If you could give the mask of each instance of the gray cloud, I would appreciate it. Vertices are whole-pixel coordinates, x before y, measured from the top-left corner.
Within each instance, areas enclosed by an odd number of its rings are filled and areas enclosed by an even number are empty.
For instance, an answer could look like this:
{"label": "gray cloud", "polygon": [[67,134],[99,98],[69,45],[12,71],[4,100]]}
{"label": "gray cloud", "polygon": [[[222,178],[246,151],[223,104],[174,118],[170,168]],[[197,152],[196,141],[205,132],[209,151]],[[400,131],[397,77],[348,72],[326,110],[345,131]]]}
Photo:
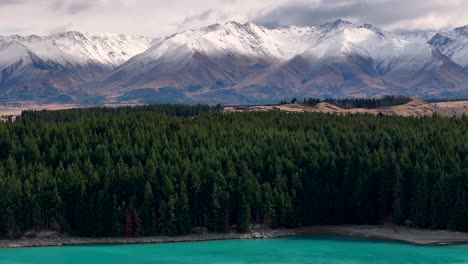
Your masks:
{"label": "gray cloud", "polygon": [[194,22],[198,22],[207,20],[214,11],[213,9],[208,9],[198,14],[193,15],[185,17],[182,23],[184,25],[189,25],[193,23]]}
{"label": "gray cloud", "polygon": [[[382,0],[368,1],[346,0],[327,0],[317,4],[306,2],[308,1],[283,4],[272,9],[265,9],[260,11],[254,16],[253,20],[258,23],[268,26],[275,26],[295,24],[302,25],[316,25],[340,18],[344,18],[356,23],[369,23],[384,27],[388,26],[399,27],[395,25],[401,22],[401,29],[405,28],[404,23],[414,19],[414,20],[439,13],[448,17],[453,10],[463,7],[455,4],[450,4],[450,2],[454,3],[457,1],[448,1],[442,2],[438,0],[415,1],[403,0]],[[447,21],[441,21],[444,26]],[[464,5],[468,7],[466,0]],[[432,27],[428,24],[428,28]]]}
{"label": "gray cloud", "polygon": [[0,35],[24,35],[29,33],[27,28],[19,27],[0,27],[2,33]]}
{"label": "gray cloud", "polygon": [[99,0],[92,1],[86,0],[0,0],[0,7],[3,6],[15,7],[24,6],[32,6],[35,4],[39,4],[43,6],[48,6],[50,9],[50,11],[63,13],[73,15],[91,9],[99,4]]}
{"label": "gray cloud", "polygon": [[13,0],[0,0],[0,6],[3,5],[8,5],[18,3],[17,1]]}
{"label": "gray cloud", "polygon": [[[244,23],[250,21],[270,26],[295,24],[304,25],[315,25],[341,18],[356,23],[371,23],[389,30],[402,29],[406,30],[437,29],[457,26],[468,24],[468,17],[465,13],[468,8],[468,0],[307,0],[200,0],[194,1],[182,0],[24,0],[0,0],[0,16],[3,20],[0,24],[0,35],[11,34],[48,34],[62,29],[67,31],[72,26],[74,30],[85,31],[104,31],[131,34],[138,34],[158,37],[165,36],[184,30],[232,20]],[[19,27],[18,32],[11,31]]]}
{"label": "gray cloud", "polygon": [[19,4],[29,1],[27,0],[0,0],[0,5],[4,5]]}
{"label": "gray cloud", "polygon": [[52,34],[59,33],[63,32],[70,31],[70,30],[73,26],[73,24],[71,23],[67,23],[69,24],[62,25],[51,29],[49,33]]}
{"label": "gray cloud", "polygon": [[71,0],[67,1],[63,0],[56,0],[56,1],[51,4],[51,5],[53,9],[63,13],[71,15],[75,15],[89,10],[96,6],[96,5],[98,1],[76,0]]}

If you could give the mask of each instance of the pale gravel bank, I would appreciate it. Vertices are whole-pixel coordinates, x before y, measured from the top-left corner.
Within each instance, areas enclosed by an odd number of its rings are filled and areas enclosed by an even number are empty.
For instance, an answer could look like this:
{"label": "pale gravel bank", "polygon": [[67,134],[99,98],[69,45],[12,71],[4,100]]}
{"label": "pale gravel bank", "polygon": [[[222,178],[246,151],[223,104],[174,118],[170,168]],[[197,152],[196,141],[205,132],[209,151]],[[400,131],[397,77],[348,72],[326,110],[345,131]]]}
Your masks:
{"label": "pale gravel bank", "polygon": [[301,236],[337,236],[386,240],[405,242],[417,245],[439,245],[468,244],[468,233],[445,231],[424,230],[405,227],[383,226],[323,226],[305,227],[294,229],[258,229],[246,234],[241,234],[233,232],[229,233],[218,234],[203,232],[199,234],[194,234],[183,236],[168,237],[164,236],[129,238],[84,238],[64,236],[56,236],[52,235],[33,238],[25,238],[14,240],[0,240],[0,248],[42,247],[57,246],[86,245],[108,245],[131,244],[163,243],[178,242],[188,242],[222,240],[243,239],[262,239]]}
{"label": "pale gravel bank", "polygon": [[24,238],[12,240],[0,240],[0,248],[40,247],[57,246],[86,245],[107,245],[130,244],[168,243],[175,242],[189,242],[206,241],[223,240],[246,239],[261,239],[285,237],[295,236],[301,234],[295,229],[277,229],[273,230],[269,229],[259,229],[246,234],[240,234],[235,232],[223,233],[213,233],[205,232],[181,236],[175,236],[171,237],[165,236],[141,237],[127,238],[128,237],[114,238],[92,238],[51,235],[42,235],[41,237],[33,238]]}
{"label": "pale gravel bank", "polygon": [[382,226],[363,226],[349,225],[347,226],[321,226],[302,228],[303,230],[302,234],[319,235],[333,235],[360,238],[365,238],[385,240],[398,241],[418,245],[443,245],[468,244],[468,233],[442,230],[432,230],[411,228],[402,226],[394,226],[390,225]]}

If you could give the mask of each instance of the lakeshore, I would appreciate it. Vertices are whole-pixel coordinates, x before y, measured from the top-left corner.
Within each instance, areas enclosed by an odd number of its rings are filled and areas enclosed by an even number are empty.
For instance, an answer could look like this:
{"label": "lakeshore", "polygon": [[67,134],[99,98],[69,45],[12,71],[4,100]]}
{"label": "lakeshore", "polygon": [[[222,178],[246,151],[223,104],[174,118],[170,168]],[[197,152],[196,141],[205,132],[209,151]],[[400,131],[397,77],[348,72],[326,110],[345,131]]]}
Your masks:
{"label": "lakeshore", "polygon": [[215,233],[202,232],[202,233],[171,237],[165,236],[140,237],[124,238],[88,238],[49,234],[47,235],[41,235],[35,238],[25,238],[10,240],[0,240],[0,248],[46,247],[57,246],[99,245],[145,244],[158,243],[190,242],[222,240],[249,239],[263,239],[300,236],[337,236],[357,238],[375,239],[408,243],[416,245],[443,245],[468,244],[468,233],[439,230],[427,230],[398,226],[367,226],[341,225],[339,226],[321,226],[305,227],[294,229],[272,229],[258,228],[254,229],[249,233],[241,234],[233,232],[219,234]]}

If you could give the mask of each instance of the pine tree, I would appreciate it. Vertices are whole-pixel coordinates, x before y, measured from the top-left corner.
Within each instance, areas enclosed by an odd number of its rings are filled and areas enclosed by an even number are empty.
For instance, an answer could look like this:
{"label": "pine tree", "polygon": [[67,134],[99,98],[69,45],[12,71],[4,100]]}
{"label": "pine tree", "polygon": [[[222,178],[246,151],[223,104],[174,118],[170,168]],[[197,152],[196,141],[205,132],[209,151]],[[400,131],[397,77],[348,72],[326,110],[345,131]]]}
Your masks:
{"label": "pine tree", "polygon": [[[323,224],[377,224],[385,221],[425,228],[446,228],[467,232],[468,158],[466,154],[467,117],[455,118],[431,117],[419,118],[361,115],[333,116],[315,113],[285,113],[274,111],[265,113],[219,114],[220,108],[201,105],[186,106],[152,105],[136,107],[79,109],[61,111],[24,111],[20,121],[8,124],[0,123],[0,210],[0,239],[20,235],[28,230],[52,229],[78,236],[123,236],[128,226],[126,214],[131,216],[131,236],[160,234],[175,235],[190,233],[192,226],[207,228],[214,232],[223,232],[234,223],[242,230],[252,224],[264,224],[275,228]],[[401,102],[399,98],[361,99],[326,100],[346,107],[357,106],[372,107]],[[321,100],[308,100],[312,105]]]}
{"label": "pine tree", "polygon": [[410,219],[412,223],[418,226],[425,228],[429,226],[430,204],[430,191],[428,179],[427,175],[423,175],[420,167],[416,165],[415,172],[415,179],[416,183],[415,192],[412,199],[411,206]]}
{"label": "pine tree", "polygon": [[403,222],[403,214],[401,206],[401,202],[403,194],[403,176],[401,172],[400,168],[397,164],[394,171],[395,182],[396,181],[394,189],[394,193],[393,214],[393,223],[398,224],[402,224]]}
{"label": "pine tree", "polygon": [[5,215],[6,220],[6,224],[7,236],[9,239],[13,239],[17,237],[18,233],[18,227],[17,225],[15,213],[13,208],[9,206],[9,207],[6,208],[6,217]]}
{"label": "pine tree", "polygon": [[150,235],[154,234],[154,206],[155,208],[154,201],[154,197],[151,184],[150,184],[148,180],[145,185],[144,195],[141,213],[142,214],[143,232],[146,235]]}
{"label": "pine tree", "polygon": [[272,191],[271,186],[269,183],[265,183],[262,185],[263,201],[263,207],[262,211],[263,217],[263,223],[268,226],[273,228],[276,227],[276,214],[274,206],[274,197]]}
{"label": "pine tree", "polygon": [[122,208],[118,205],[117,198],[117,197],[114,193],[113,200],[113,207],[112,218],[112,222],[111,227],[112,225],[112,235],[116,236],[120,236],[124,232],[122,222],[123,217],[124,219],[122,212]]}
{"label": "pine tree", "polygon": [[213,192],[211,196],[211,200],[209,213],[208,218],[208,223],[207,227],[209,231],[216,232],[224,232],[225,230],[225,214],[223,213],[223,209],[220,202],[221,198],[221,192],[216,184],[214,184],[213,188]]}
{"label": "pine tree", "polygon": [[239,202],[239,206],[238,221],[237,220],[238,227],[238,231],[241,233],[246,233],[250,231],[250,218],[251,218],[249,205],[246,199],[244,194],[242,194]]}
{"label": "pine tree", "polygon": [[182,182],[180,187],[180,191],[176,204],[177,229],[177,233],[181,235],[188,234],[190,233],[192,229],[191,218],[190,210],[187,195],[187,191],[184,183]]}
{"label": "pine tree", "polygon": [[467,199],[466,192],[463,191],[463,184],[458,184],[456,188],[457,190],[455,194],[455,202],[452,207],[449,216],[449,220],[448,225],[449,229],[454,230],[468,231],[468,227],[465,225],[468,220]]}
{"label": "pine tree", "polygon": [[85,236],[91,236],[91,235],[93,231],[91,227],[91,222],[89,210],[90,210],[90,203],[86,189],[86,187],[83,182],[80,188],[80,195],[77,204],[77,209],[75,213],[76,222],[77,228],[78,233]]}

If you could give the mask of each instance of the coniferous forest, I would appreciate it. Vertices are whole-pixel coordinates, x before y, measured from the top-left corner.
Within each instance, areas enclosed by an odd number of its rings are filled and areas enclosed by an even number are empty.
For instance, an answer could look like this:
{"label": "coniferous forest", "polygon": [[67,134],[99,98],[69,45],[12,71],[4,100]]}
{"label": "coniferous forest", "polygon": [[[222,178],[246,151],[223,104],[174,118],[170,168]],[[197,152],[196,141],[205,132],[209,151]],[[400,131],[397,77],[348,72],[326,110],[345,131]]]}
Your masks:
{"label": "coniferous forest", "polygon": [[373,109],[392,106],[401,105],[411,102],[412,99],[410,97],[402,96],[384,96],[381,98],[354,98],[336,99],[328,98],[323,100],[316,98],[312,98],[306,99],[305,97],[303,102],[305,105],[314,106],[321,102],[325,102],[339,107],[344,109],[361,108]]}
{"label": "coniferous forest", "polygon": [[138,236],[187,234],[195,227],[205,227],[214,232],[221,232],[235,228],[240,232],[247,232],[253,223],[278,228],[330,224],[367,224],[394,223],[424,228],[468,231],[468,118],[423,117],[419,118],[354,115],[339,116],[330,114],[265,112],[261,113],[221,113],[221,107],[160,105],[139,107],[81,109],[56,111],[24,112],[18,122],[0,123],[0,237],[14,238],[29,230],[54,230],[77,236]]}

